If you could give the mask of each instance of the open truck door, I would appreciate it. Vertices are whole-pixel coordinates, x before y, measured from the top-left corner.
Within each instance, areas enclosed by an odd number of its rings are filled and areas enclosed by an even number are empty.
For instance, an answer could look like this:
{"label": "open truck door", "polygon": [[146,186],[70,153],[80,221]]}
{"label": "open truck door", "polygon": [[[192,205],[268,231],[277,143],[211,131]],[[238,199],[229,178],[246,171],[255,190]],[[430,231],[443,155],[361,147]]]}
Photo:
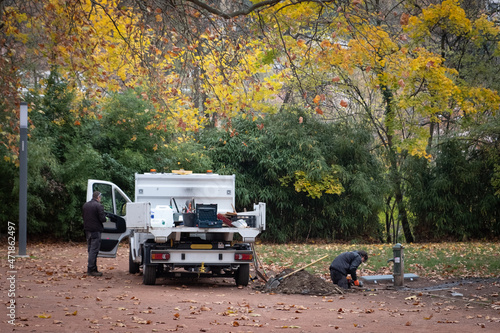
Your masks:
{"label": "open truck door", "polygon": [[87,194],[87,201],[92,200],[92,192],[97,191],[102,192],[101,203],[103,205],[108,221],[104,223],[104,230],[101,236],[102,240],[100,250],[98,256],[112,258],[116,257],[118,246],[121,240],[129,236],[131,231],[126,227],[126,218],[125,220],[127,203],[132,202],[126,194],[117,186],[111,182],[88,179]]}

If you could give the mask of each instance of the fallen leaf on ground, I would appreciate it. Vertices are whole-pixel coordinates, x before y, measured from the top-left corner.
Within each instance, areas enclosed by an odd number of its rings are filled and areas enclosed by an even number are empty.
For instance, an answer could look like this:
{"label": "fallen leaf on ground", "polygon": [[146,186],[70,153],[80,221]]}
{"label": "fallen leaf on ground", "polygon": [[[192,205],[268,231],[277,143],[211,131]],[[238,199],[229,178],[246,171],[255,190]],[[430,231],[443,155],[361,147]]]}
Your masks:
{"label": "fallen leaf on ground", "polygon": [[39,318],[44,319],[52,318],[51,317],[51,315],[49,314],[43,313],[36,316]]}

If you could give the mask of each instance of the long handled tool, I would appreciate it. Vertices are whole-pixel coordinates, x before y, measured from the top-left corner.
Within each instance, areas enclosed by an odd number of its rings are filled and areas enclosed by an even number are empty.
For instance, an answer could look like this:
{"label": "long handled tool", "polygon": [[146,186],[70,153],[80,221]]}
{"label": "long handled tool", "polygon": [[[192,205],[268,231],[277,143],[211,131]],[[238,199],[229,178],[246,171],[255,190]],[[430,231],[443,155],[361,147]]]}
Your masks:
{"label": "long handled tool", "polygon": [[[267,274],[263,266],[261,260],[260,262],[260,257],[258,257],[255,249],[254,243],[251,243],[251,247],[254,254],[254,265],[256,273],[256,275],[266,282],[267,284],[268,279]],[[263,274],[261,271],[262,268]]]}
{"label": "long handled tool", "polygon": [[266,285],[266,289],[271,290],[277,288],[280,284],[282,280],[316,263],[328,257],[328,255],[326,255],[321,258],[305,266],[285,275],[285,276],[277,278],[271,278],[267,281]]}

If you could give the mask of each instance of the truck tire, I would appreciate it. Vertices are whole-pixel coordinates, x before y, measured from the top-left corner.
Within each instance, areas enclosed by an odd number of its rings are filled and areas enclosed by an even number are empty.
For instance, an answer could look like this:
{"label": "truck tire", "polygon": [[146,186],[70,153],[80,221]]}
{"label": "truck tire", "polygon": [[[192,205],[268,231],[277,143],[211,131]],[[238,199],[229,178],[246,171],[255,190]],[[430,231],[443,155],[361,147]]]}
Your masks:
{"label": "truck tire", "polygon": [[236,285],[241,286],[247,286],[249,282],[249,277],[250,269],[249,264],[241,264],[237,270],[235,274],[235,277]]}
{"label": "truck tire", "polygon": [[157,269],[156,265],[144,265],[143,268],[143,284],[146,285],[154,285],[156,281],[156,271]]}
{"label": "truck tire", "polygon": [[139,273],[140,269],[140,264],[135,263],[132,259],[132,255],[130,250],[129,253],[129,272],[130,274],[134,274]]}

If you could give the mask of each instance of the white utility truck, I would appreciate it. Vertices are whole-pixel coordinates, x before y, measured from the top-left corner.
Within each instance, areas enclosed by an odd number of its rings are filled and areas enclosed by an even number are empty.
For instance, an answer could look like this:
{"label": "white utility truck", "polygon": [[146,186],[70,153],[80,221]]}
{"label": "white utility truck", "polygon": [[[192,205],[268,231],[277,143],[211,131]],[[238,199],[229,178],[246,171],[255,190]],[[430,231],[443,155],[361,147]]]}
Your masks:
{"label": "white utility truck", "polygon": [[129,272],[133,274],[143,271],[143,284],[154,285],[158,276],[175,277],[233,277],[237,285],[247,286],[249,279],[249,266],[254,260],[253,244],[258,234],[266,228],[266,208],[265,203],[254,204],[253,211],[235,212],[235,175],[201,174],[182,172],[174,173],[152,173],[135,174],[135,200],[133,201],[117,186],[110,182],[98,180],[88,180],[87,200],[92,199],[92,193],[97,190],[102,193],[101,201],[109,221],[105,223],[99,257],[116,257],[118,246],[122,239],[128,238],[130,246],[129,259]]}

